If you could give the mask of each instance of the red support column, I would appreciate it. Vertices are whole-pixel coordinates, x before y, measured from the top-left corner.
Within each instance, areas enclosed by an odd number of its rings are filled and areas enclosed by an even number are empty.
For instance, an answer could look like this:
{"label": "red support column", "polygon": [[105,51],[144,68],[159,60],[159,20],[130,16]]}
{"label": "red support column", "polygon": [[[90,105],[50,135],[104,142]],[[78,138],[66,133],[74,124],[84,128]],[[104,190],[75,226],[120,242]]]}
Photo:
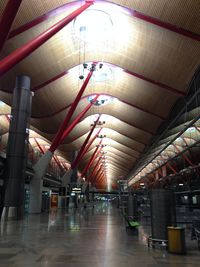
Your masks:
{"label": "red support column", "polygon": [[61,139],[56,139],[57,140],[56,143],[54,139],[53,143],[51,145],[50,149],[48,149],[52,152],[54,152],[57,148],[63,141],[73,129],[83,117],[93,104],[97,99],[98,97],[98,95],[97,95],[92,102],[87,105],[85,109],[81,112],[79,114],[74,120],[67,128],[68,129],[65,129],[60,138]]}
{"label": "red support column", "polygon": [[63,168],[58,158],[54,155],[53,157],[56,163],[62,172],[63,172],[64,169]]}
{"label": "red support column", "polygon": [[76,158],[72,163],[71,165],[71,169],[74,169],[77,165],[82,154],[86,146],[87,145],[90,138],[96,126],[99,121],[101,115],[99,115],[99,116],[95,122],[89,133],[86,138]]}
{"label": "red support column", "polygon": [[[43,44],[58,32],[65,26],[69,23],[85,10],[93,4],[93,2],[87,1],[86,2],[83,6],[82,6],[63,19],[61,20],[51,27],[35,38],[24,45],[17,49],[12,53],[0,61],[0,76],[7,72],[8,71],[17,64]],[[14,3],[17,0],[13,0]]]}
{"label": "red support column", "polygon": [[103,172],[104,171],[100,168],[96,176],[94,181],[92,182],[96,185],[97,185],[101,176],[102,176]]}
{"label": "red support column", "polygon": [[58,145],[63,134],[63,133],[67,126],[78,104],[89,82],[92,76],[94,69],[95,68],[92,68],[89,73],[77,95],[68,112],[63,122],[60,126],[57,133],[52,142],[52,144],[50,150],[51,151],[55,151],[55,149]]}
{"label": "red support column", "polygon": [[93,180],[94,183],[98,178],[102,171],[102,165],[100,165],[99,169],[97,171],[94,179]]}
{"label": "red support column", "polygon": [[[34,139],[38,147],[42,154],[46,153],[45,152],[41,145],[39,143],[35,137]],[[59,161],[56,157],[55,155],[54,157],[53,157],[55,161],[59,168],[63,171],[63,169]]]}
{"label": "red support column", "polygon": [[200,132],[200,127],[194,126],[197,131]]}
{"label": "red support column", "polygon": [[[173,166],[170,166],[172,165],[168,162],[166,162],[165,165],[170,168],[173,172],[175,174],[177,174],[177,172]],[[165,160],[161,154],[160,156],[165,163]]]}
{"label": "red support column", "polygon": [[68,171],[68,169],[65,164],[65,162],[62,162],[62,164],[65,170]]}
{"label": "red support column", "polygon": [[103,138],[99,143],[99,144],[96,148],[88,163],[85,167],[83,171],[81,176],[84,177],[84,176],[90,167],[91,165],[94,161],[100,152],[102,148],[101,146],[102,140],[103,142]]}
{"label": "red support column", "polygon": [[99,183],[100,186],[105,179],[105,175],[103,171],[101,178],[100,178],[98,183]]}
{"label": "red support column", "polygon": [[100,163],[101,158],[100,157],[95,165],[95,167],[94,167],[92,172],[89,177],[88,180],[93,180],[90,178],[92,178]]}
{"label": "red support column", "polygon": [[95,183],[97,186],[99,182],[104,173],[103,169],[101,169],[101,171],[99,173],[95,182]]}
{"label": "red support column", "polygon": [[102,169],[102,165],[103,167],[102,163],[100,166],[99,164],[99,167],[96,173],[96,175],[97,177]]}
{"label": "red support column", "polygon": [[41,153],[44,154],[44,150],[43,149],[35,137],[34,139]]}
{"label": "red support column", "polygon": [[[185,154],[181,154],[181,157],[186,160],[189,164],[190,166],[194,166],[194,165],[191,161]],[[171,144],[174,146],[178,153],[182,153],[181,152],[178,147],[174,144]]]}
{"label": "red support column", "polygon": [[97,131],[97,135],[96,133],[94,137],[93,137],[85,148],[80,156],[79,161],[79,163],[87,152],[90,147],[94,141],[100,133],[102,129],[101,127],[98,132]]}
{"label": "red support column", "polygon": [[0,51],[1,51],[6,41],[11,28],[13,22],[15,18],[19,8],[22,1],[23,0],[9,0],[3,13],[0,20]]}

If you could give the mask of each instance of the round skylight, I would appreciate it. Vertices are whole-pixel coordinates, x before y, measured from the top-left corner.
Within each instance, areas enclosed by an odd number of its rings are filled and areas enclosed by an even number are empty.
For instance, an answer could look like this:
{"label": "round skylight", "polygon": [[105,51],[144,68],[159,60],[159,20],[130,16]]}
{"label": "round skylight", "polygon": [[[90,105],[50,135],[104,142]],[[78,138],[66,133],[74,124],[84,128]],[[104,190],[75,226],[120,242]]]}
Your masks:
{"label": "round skylight", "polygon": [[[100,95],[97,100],[94,104],[94,105],[99,106],[105,105],[110,103],[112,102],[114,98],[110,96],[104,95]],[[94,99],[96,95],[92,95],[88,96],[88,101],[90,102]]]}
{"label": "round skylight", "polygon": [[108,65],[104,64],[105,65],[101,64],[103,65],[102,68],[96,68],[96,72],[95,70],[92,77],[92,81],[93,80],[96,82],[102,82],[106,81],[110,79],[112,75],[112,71],[110,67]]}
{"label": "round skylight", "polygon": [[90,9],[91,10],[87,10],[77,17],[74,22],[74,27],[75,35],[83,41],[87,43],[97,43],[103,42],[109,39],[111,35],[113,29],[113,25],[112,21],[110,17],[106,12],[98,10]]}

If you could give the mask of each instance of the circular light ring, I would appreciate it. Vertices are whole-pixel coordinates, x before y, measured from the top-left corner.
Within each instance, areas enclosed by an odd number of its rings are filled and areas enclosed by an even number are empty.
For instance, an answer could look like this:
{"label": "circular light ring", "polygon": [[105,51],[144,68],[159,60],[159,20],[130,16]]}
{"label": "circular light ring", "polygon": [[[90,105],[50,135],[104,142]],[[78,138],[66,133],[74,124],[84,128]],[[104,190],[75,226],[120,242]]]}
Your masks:
{"label": "circular light ring", "polygon": [[73,27],[75,36],[79,38],[82,41],[89,44],[96,44],[98,45],[107,40],[111,37],[113,29],[113,23],[111,18],[109,14],[101,10],[95,9],[89,9],[84,12],[77,17],[74,21]]}
{"label": "circular light ring", "polygon": [[[95,106],[99,106],[106,105],[112,102],[114,102],[112,101],[116,98],[106,95],[100,95],[94,104]],[[95,93],[94,95],[87,96],[89,97],[87,98],[89,102],[93,102],[91,101],[96,97]]]}

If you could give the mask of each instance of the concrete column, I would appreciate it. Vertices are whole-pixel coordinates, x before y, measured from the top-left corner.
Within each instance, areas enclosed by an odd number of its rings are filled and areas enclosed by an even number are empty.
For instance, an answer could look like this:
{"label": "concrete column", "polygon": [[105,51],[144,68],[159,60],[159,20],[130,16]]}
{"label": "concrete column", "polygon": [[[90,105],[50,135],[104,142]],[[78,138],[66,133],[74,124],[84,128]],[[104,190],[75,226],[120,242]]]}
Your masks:
{"label": "concrete column", "polygon": [[43,178],[45,174],[49,163],[50,163],[53,156],[53,154],[52,152],[48,150],[40,159],[35,165],[33,168],[35,173],[30,182],[30,196],[29,209],[29,213],[41,213],[42,199],[42,194]]}
{"label": "concrete column", "polygon": [[32,95],[30,89],[30,78],[26,76],[17,76],[15,88],[13,92],[13,102],[12,106],[10,124],[8,141],[7,148],[7,167],[6,171],[5,192],[4,208],[2,216],[5,220],[10,219],[22,219],[24,211],[24,186],[26,166],[29,128],[29,120],[31,112],[31,103]]}
{"label": "concrete column", "polygon": [[[77,182],[77,167],[72,170],[71,171],[70,182],[68,184],[69,196],[70,194],[69,199],[69,207],[73,208],[76,207],[77,207],[76,196],[71,196],[71,189],[76,186]],[[78,151],[73,151],[71,155],[71,162],[73,162],[77,156],[78,155]]]}
{"label": "concrete column", "polygon": [[152,234],[152,238],[164,240],[167,240],[167,228],[168,226],[172,226],[176,224],[176,221],[175,204],[173,192],[171,190],[159,189],[153,189],[151,193],[151,222]]}
{"label": "concrete column", "polygon": [[137,195],[133,193],[129,192],[128,197],[128,202],[127,215],[132,217],[136,220],[138,220],[138,210],[137,199]]}
{"label": "concrete column", "polygon": [[[77,168],[78,167],[74,168],[72,173],[71,176],[71,182],[70,180],[71,184],[72,184],[76,185],[77,181]],[[71,157],[71,162],[73,162],[77,156],[78,155],[78,151],[73,151]]]}

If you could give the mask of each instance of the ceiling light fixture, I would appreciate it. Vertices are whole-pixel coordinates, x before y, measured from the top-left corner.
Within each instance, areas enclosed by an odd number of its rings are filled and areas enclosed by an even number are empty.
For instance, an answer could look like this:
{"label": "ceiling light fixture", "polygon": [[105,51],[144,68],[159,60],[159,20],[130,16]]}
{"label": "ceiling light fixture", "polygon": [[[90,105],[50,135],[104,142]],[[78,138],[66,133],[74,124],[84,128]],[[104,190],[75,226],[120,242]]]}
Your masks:
{"label": "ceiling light fixture", "polygon": [[95,9],[91,9],[87,10],[76,18],[73,25],[75,37],[79,38],[82,41],[87,44],[94,45],[99,45],[109,39],[113,31],[113,23],[109,14],[103,11]]}

